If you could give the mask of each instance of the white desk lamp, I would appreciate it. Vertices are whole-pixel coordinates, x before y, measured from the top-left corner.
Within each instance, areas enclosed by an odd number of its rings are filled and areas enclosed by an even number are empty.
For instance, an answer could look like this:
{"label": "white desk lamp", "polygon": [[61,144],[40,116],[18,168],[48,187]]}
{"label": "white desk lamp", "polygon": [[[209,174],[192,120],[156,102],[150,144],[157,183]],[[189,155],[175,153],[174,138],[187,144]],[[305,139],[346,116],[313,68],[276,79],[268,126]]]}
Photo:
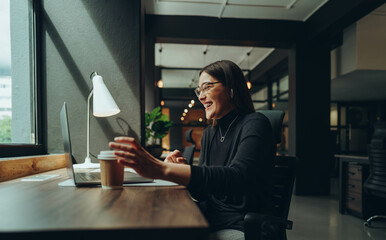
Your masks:
{"label": "white desk lamp", "polygon": [[93,72],[90,76],[90,80],[91,78],[93,83],[93,88],[90,93],[88,97],[87,108],[87,154],[84,163],[78,164],[73,164],[74,168],[100,168],[99,163],[93,163],[91,162],[89,146],[90,146],[90,100],[93,95],[93,115],[96,117],[107,117],[112,116],[121,112],[116,103],[107,88],[103,81],[103,79],[97,72]]}

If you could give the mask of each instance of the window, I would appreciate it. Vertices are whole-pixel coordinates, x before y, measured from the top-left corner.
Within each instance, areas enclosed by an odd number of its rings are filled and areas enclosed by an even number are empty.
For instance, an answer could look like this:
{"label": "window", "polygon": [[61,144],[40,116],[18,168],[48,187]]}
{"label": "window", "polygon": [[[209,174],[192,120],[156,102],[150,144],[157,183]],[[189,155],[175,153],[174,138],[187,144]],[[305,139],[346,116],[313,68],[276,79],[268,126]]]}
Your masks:
{"label": "window", "polygon": [[36,92],[37,87],[36,80],[35,27],[34,0],[22,0],[18,1],[6,0],[1,0],[0,3],[0,107],[0,157],[40,154],[42,149],[37,138],[37,97]]}
{"label": "window", "polygon": [[268,89],[269,88],[265,87],[256,92],[251,94],[251,96],[255,110],[269,109],[268,108]]}

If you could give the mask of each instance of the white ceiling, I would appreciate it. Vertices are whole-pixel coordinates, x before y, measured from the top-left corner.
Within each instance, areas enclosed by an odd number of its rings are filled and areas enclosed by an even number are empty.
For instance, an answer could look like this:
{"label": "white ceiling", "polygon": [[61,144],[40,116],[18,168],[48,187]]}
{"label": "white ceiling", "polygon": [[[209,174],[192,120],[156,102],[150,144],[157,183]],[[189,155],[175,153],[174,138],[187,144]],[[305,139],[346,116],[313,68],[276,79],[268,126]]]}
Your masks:
{"label": "white ceiling", "polygon": [[[252,70],[274,50],[273,48],[240,47],[236,46],[199,45],[179,44],[173,44],[157,43],[155,47],[155,65],[157,66],[177,69],[164,69],[161,73],[165,88],[184,88],[188,87],[193,88],[198,84],[198,74],[200,69],[207,65],[216,61],[225,59],[233,61],[243,70]],[[177,70],[180,68],[190,68],[198,70]],[[247,53],[250,53],[248,57]]]}
{"label": "white ceiling", "polygon": [[328,1],[326,0],[145,0],[145,10],[147,14],[164,15],[175,15],[198,16],[202,16],[224,18],[235,18],[258,19],[271,19],[290,20],[305,21],[318,9]]}
{"label": "white ceiling", "polygon": [[[156,66],[180,68],[201,68],[215,61],[225,59],[230,60],[238,64],[240,68],[252,70],[254,68],[275,49],[271,48],[265,48],[233,46],[203,45],[179,44],[156,43],[155,48],[155,62]],[[251,53],[248,57],[247,53]]]}

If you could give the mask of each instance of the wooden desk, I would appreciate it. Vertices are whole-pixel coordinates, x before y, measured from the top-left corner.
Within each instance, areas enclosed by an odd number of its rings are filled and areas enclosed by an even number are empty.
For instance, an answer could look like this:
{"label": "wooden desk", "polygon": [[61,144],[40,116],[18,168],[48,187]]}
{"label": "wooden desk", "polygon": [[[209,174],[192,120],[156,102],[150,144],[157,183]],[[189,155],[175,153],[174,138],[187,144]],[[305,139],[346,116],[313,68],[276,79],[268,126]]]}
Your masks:
{"label": "wooden desk", "polygon": [[125,187],[121,190],[103,190],[99,187],[86,188],[60,187],[57,183],[68,179],[65,168],[44,173],[45,174],[57,174],[61,176],[41,182],[23,182],[17,179],[0,183],[0,239],[17,239],[29,237],[25,239],[49,239],[76,236],[70,239],[105,239],[115,237],[125,237],[129,239],[206,239],[208,232],[208,224],[196,205],[190,198],[187,190],[183,186],[167,187]]}

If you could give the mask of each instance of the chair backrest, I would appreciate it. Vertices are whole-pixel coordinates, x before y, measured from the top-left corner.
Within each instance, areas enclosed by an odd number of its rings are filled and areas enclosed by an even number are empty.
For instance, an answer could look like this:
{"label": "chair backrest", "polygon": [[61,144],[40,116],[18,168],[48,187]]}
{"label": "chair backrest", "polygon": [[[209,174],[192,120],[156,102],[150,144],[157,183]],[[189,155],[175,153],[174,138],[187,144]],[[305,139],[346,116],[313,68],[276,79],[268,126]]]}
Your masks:
{"label": "chair backrest", "polygon": [[185,147],[183,153],[183,157],[187,159],[188,164],[192,165],[193,163],[194,154],[196,146],[196,145],[192,137],[192,129],[190,129],[185,132],[185,137],[186,141],[192,143],[192,145],[190,146]]}
{"label": "chair backrest", "polygon": [[294,184],[296,169],[296,164],[297,158],[290,156],[276,156],[274,167],[273,180],[273,201],[276,215],[283,218],[287,219],[288,217],[289,210],[292,194]]}
{"label": "chair backrest", "polygon": [[[289,208],[291,200],[295,177],[296,165],[297,158],[288,156],[276,156],[274,164],[274,169],[272,178],[273,182],[273,200],[275,209],[275,213],[277,217],[288,218]],[[281,141],[282,124],[284,117],[284,112],[280,110],[260,110],[256,112],[264,114],[269,120],[271,124],[276,144],[280,143]]]}
{"label": "chair backrest", "polygon": [[257,112],[261,113],[266,116],[269,120],[270,121],[274,136],[275,140],[276,145],[277,144],[281,142],[281,134],[282,126],[284,115],[285,114],[284,111],[278,110],[258,110]]}
{"label": "chair backrest", "polygon": [[375,131],[374,132],[371,142],[368,146],[368,150],[370,170],[370,174],[365,182],[364,187],[367,192],[371,194],[382,198],[386,198],[386,122],[377,122],[374,126]]}

